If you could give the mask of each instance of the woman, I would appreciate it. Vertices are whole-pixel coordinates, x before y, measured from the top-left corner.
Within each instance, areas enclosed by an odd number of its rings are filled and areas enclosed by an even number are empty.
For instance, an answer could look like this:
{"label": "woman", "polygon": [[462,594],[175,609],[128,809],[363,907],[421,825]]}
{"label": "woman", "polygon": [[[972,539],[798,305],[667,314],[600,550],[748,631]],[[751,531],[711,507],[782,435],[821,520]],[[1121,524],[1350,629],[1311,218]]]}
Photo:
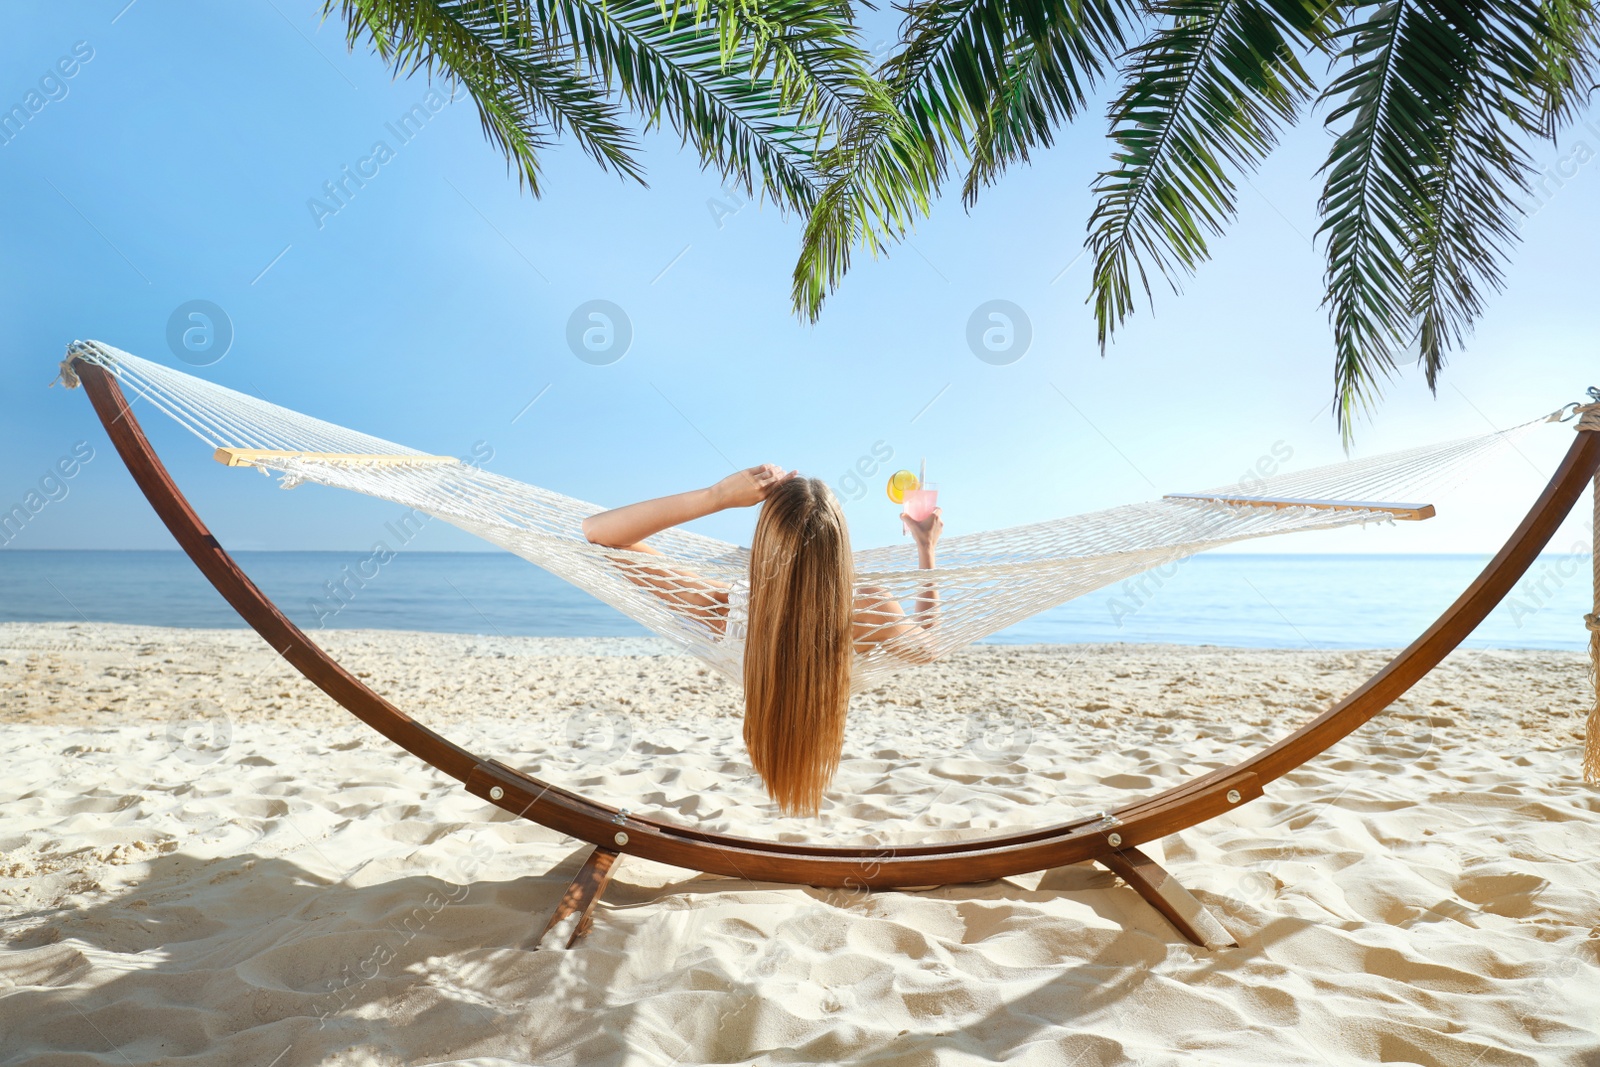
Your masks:
{"label": "woman", "polygon": [[[633,578],[667,600],[704,618],[718,633],[744,640],[745,740],[756,771],[784,814],[815,814],[838,766],[843,744],[853,656],[878,648],[921,663],[935,655],[927,636],[937,620],[938,592],[931,581],[920,590],[911,615],[885,590],[875,587],[856,588],[848,531],[842,509],[825,482],[768,464],[731,474],[709,488],[654,499],[590,516],[582,524],[588,541],[617,549],[659,554],[643,540],[663,530],[721,510],[764,503],[752,541],[748,582],[730,585],[674,569],[646,567]],[[901,516],[916,540],[920,567],[932,571],[942,523],[939,509],[920,522]]]}

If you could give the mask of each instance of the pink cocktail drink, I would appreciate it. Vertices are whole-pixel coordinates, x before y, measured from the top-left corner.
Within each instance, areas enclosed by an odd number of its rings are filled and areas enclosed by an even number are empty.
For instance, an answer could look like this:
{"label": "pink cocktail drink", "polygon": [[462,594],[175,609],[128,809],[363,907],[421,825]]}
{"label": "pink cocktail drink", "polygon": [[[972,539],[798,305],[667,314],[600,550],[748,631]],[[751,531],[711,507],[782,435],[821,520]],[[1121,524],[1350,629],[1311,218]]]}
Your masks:
{"label": "pink cocktail drink", "polygon": [[925,486],[918,489],[905,491],[904,497],[903,512],[913,520],[920,522],[932,514],[937,505],[938,491],[936,487]]}

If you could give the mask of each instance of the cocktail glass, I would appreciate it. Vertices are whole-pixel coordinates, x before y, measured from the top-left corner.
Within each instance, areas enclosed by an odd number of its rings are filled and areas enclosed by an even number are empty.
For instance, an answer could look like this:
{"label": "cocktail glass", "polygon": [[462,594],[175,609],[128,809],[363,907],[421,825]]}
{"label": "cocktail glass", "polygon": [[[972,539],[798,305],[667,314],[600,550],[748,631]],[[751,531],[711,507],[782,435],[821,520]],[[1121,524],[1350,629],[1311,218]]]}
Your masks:
{"label": "cocktail glass", "polygon": [[903,512],[913,520],[920,522],[932,514],[937,505],[938,490],[936,486],[925,484],[918,489],[905,491],[904,496]]}

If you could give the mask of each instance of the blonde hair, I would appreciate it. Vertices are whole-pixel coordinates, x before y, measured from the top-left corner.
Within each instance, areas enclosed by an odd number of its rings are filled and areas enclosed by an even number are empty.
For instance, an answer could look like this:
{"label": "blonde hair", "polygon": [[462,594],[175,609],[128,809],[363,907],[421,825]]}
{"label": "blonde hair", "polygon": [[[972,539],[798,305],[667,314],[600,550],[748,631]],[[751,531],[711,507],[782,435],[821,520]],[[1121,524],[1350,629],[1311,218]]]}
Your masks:
{"label": "blonde hair", "polygon": [[744,737],[753,765],[784,814],[815,814],[840,762],[848,704],[853,650],[854,572],[845,517],[836,498],[823,480],[794,477],[776,486],[766,498],[753,536],[750,563],[750,593],[743,668],[745,699]]}

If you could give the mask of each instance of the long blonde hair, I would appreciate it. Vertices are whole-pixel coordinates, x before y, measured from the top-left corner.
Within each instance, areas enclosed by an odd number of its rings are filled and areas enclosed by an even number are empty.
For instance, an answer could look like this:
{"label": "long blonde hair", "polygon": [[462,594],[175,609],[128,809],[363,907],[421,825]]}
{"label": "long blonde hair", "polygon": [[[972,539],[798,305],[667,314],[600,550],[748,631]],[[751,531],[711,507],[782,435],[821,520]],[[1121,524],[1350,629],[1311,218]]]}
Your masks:
{"label": "long blonde hair", "polygon": [[784,814],[815,814],[840,762],[848,704],[853,651],[854,573],[846,521],[837,499],[821,479],[794,477],[774,487],[764,502],[751,545],[749,605],[743,668],[745,699],[744,738],[755,769]]}

